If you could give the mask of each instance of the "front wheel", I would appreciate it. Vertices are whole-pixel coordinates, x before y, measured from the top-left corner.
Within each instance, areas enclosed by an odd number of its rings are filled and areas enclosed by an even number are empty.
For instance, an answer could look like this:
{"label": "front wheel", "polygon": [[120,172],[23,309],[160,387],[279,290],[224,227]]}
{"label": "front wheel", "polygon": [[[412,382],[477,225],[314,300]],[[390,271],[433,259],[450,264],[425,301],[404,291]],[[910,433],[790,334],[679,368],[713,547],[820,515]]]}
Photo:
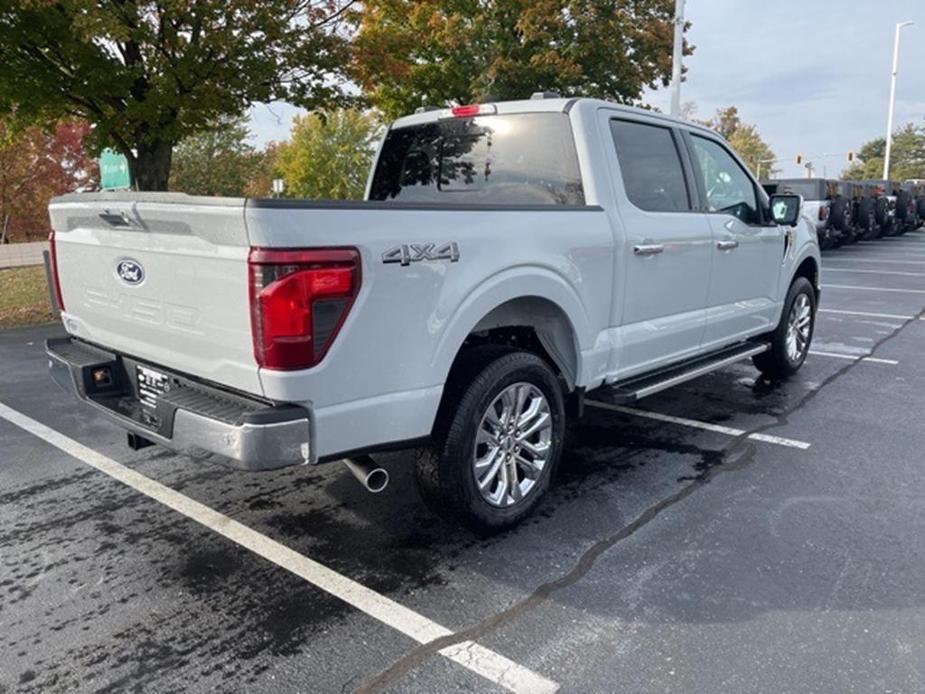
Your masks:
{"label": "front wheel", "polygon": [[513,527],[533,511],[548,488],[562,451],[565,431],[565,413],[561,386],[556,375],[545,361],[533,353],[492,346],[476,347],[462,356],[450,375],[435,426],[432,447],[420,450],[416,470],[417,486],[425,502],[438,513],[451,515],[471,529],[481,534],[491,534]]}
{"label": "front wheel", "polygon": [[752,363],[766,376],[773,379],[782,379],[794,375],[803,364],[808,354],[812,340],[816,310],[816,295],[812,284],[804,277],[797,277],[791,285],[786,298],[780,323],[770,337],[770,350],[755,356]]}

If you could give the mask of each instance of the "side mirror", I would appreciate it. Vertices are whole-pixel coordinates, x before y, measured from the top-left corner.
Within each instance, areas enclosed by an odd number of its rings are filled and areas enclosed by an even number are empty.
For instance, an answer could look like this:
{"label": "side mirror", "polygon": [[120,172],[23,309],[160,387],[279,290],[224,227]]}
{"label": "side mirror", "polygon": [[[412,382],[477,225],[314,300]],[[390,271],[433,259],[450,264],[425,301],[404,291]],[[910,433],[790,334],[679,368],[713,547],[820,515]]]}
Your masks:
{"label": "side mirror", "polygon": [[779,225],[788,226],[795,226],[799,218],[803,200],[802,196],[791,194],[775,194],[770,197],[770,207],[773,220]]}

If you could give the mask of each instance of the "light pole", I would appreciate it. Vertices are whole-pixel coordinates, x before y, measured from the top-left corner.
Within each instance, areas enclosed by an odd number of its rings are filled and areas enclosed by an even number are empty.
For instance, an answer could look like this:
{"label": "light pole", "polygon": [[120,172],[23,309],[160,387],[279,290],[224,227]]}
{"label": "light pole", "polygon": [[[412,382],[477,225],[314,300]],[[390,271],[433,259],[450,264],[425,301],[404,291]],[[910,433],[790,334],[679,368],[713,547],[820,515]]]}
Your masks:
{"label": "light pole", "polygon": [[769,159],[757,160],[756,174],[756,178],[761,179],[761,170],[763,164],[772,164],[780,160],[774,158]]}
{"label": "light pole", "polygon": [[886,137],[886,143],[883,174],[883,179],[889,179],[890,160],[891,154],[894,115],[896,83],[898,68],[899,49],[900,33],[903,28],[915,24],[911,21],[901,22],[896,24],[894,40],[893,58],[890,93],[888,115],[888,123]]}
{"label": "light pole", "polygon": [[684,17],[685,0],[675,0],[674,39],[672,73],[671,92],[670,115],[676,118],[680,116],[680,96],[682,69],[683,37]]}

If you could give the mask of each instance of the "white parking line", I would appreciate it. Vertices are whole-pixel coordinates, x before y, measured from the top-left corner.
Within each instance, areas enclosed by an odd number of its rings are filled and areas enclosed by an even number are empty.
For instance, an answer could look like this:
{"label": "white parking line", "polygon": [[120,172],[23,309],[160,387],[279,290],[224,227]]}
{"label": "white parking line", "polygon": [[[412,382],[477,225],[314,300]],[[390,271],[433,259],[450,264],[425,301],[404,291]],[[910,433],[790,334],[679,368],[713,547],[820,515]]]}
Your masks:
{"label": "white parking line", "polygon": [[842,272],[859,273],[883,275],[921,277],[925,276],[925,273],[921,272],[913,272],[885,270],[862,269],[848,268],[840,268],[828,266],[823,266],[823,274],[826,274],[830,272]]}
{"label": "white parking line", "polygon": [[586,405],[625,414],[708,431],[734,437],[746,435],[750,439],[803,450],[809,449],[811,443],[760,433],[749,434],[744,430],[709,423],[640,409],[593,400],[585,400]]}
{"label": "white parking line", "polygon": [[863,242],[859,245],[843,246],[839,249],[838,253],[849,253],[854,254],[872,252],[914,252],[925,251],[925,244],[900,244],[886,245],[876,242]]}
{"label": "white parking line", "polygon": [[883,292],[904,293],[925,294],[925,289],[914,289],[892,288],[861,286],[830,284],[822,284],[822,288],[874,291]]}
{"label": "white parking line", "polygon": [[[913,248],[918,247],[925,250],[925,244],[919,241],[906,239],[894,238],[883,238],[878,240],[868,241],[862,241],[858,242],[858,246],[862,247],[866,247],[870,249],[883,248],[890,246],[901,248]],[[843,246],[841,250],[853,250],[852,246]],[[886,245],[881,242],[888,240],[892,243]]]}
{"label": "white parking line", "polygon": [[[67,454],[179,513],[290,572],[388,626],[423,644],[453,633],[449,629],[350,579],[221,513],[131,469],[1,403],[0,417],[43,440]],[[558,691],[558,684],[471,640],[443,648],[440,654],[487,679],[513,692],[528,694],[535,692],[552,693]]]}
{"label": "white parking line", "polygon": [[891,314],[870,312],[830,309],[826,309],[820,308],[817,312],[822,313],[845,315],[851,315],[864,317],[890,319],[901,320],[911,320],[915,318],[915,316],[909,315]]}
{"label": "white parking line", "polygon": [[898,365],[899,361],[874,357],[863,354],[849,354],[810,350],[808,354],[815,356],[827,357],[843,359],[854,361],[862,361],[890,365]]}
{"label": "white parking line", "polygon": [[873,258],[857,258],[835,257],[826,257],[823,261],[823,269],[830,266],[831,263],[836,262],[872,263],[912,264],[917,265],[921,265],[925,264],[925,260],[914,260],[883,258],[879,259]]}
{"label": "white parking line", "polygon": [[[895,247],[891,247],[883,250],[877,249],[863,248],[859,248],[845,255],[856,258],[862,257],[869,261],[897,259],[916,259],[920,260],[925,257],[925,253],[918,250],[912,250],[902,249]],[[823,265],[826,259],[824,256]]]}

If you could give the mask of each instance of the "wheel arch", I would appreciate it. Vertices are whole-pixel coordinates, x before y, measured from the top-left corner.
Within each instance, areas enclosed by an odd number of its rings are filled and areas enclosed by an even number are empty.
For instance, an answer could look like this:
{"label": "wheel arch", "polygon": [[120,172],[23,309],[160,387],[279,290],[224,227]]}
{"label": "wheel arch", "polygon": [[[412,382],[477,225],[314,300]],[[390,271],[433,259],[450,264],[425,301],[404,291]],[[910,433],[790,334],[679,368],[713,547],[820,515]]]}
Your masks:
{"label": "wheel arch", "polygon": [[478,344],[483,341],[520,346],[537,353],[552,364],[565,381],[569,390],[573,390],[578,379],[580,352],[574,328],[564,310],[551,300],[537,296],[521,296],[507,301],[495,307],[472,327],[466,339],[457,351],[457,357],[470,344]]}
{"label": "wheel arch", "polygon": [[812,256],[807,256],[798,264],[791,280],[791,284],[797,277],[805,277],[812,285],[815,291],[815,297],[818,304],[821,291],[821,285],[818,261]]}
{"label": "wheel arch", "polygon": [[594,338],[589,333],[589,321],[579,295],[561,276],[541,268],[527,274],[520,270],[493,278],[470,294],[454,313],[435,353],[434,369],[444,382],[460,353],[469,346],[487,341],[516,344],[532,332],[537,341],[533,349],[549,360],[562,376],[570,390],[581,384],[583,345]]}

